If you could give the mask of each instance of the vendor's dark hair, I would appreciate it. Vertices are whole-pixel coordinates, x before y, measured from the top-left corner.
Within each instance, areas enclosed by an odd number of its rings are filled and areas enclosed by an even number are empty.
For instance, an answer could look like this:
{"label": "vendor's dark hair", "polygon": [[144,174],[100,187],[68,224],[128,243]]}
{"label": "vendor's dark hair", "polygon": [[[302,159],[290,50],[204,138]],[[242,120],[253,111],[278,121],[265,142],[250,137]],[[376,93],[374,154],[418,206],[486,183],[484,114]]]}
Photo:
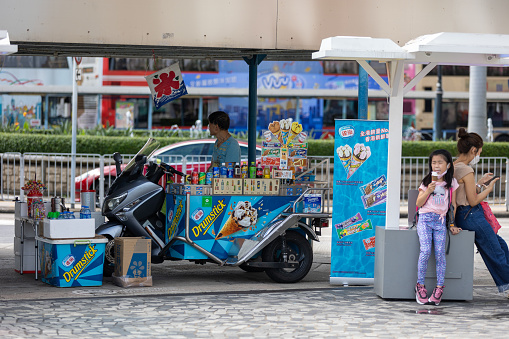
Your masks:
{"label": "vendor's dark hair", "polygon": [[472,133],[474,132],[468,133],[464,128],[460,128],[458,132],[458,136],[459,140],[457,142],[457,149],[460,154],[467,154],[473,146],[478,150],[483,147],[483,140],[478,133]]}
{"label": "vendor's dark hair", "polygon": [[217,125],[220,130],[228,130],[230,126],[230,119],[228,115],[228,114],[223,111],[215,111],[208,116],[209,123],[213,123]]}
{"label": "vendor's dark hair", "polygon": [[429,167],[429,172],[422,181],[423,186],[428,186],[432,180],[431,176],[432,168],[432,158],[437,155],[441,155],[446,161],[449,166],[445,175],[444,179],[446,183],[445,187],[449,189],[452,185],[452,181],[454,174],[454,166],[452,156],[450,152],[444,149],[440,149],[434,151],[430,154],[428,163]]}

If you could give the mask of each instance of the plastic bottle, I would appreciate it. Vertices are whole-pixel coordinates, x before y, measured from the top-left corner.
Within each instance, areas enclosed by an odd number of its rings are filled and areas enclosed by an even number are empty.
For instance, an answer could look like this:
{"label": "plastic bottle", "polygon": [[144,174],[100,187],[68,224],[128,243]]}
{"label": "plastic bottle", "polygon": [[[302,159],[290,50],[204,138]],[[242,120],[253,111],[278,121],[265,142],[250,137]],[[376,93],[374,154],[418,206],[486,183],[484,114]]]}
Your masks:
{"label": "plastic bottle", "polygon": [[67,219],[75,219],[75,217],[74,213],[69,211],[69,208],[67,211]]}
{"label": "plastic bottle", "polygon": [[81,210],[80,211],[80,219],[91,219],[91,212],[89,207],[87,206],[82,206]]}
{"label": "plastic bottle", "polygon": [[256,167],[255,162],[251,162],[250,166],[249,167],[249,178],[253,178],[252,179],[256,178]]}
{"label": "plastic bottle", "polygon": [[224,164],[220,166],[220,178],[226,178],[227,176],[227,168]]}
{"label": "plastic bottle", "polygon": [[234,168],[234,177],[237,178],[241,178],[241,168],[239,164],[236,164]]}
{"label": "plastic bottle", "polygon": [[248,167],[246,163],[244,163],[241,168],[241,178],[248,178]]}
{"label": "plastic bottle", "polygon": [[227,170],[227,178],[233,178],[234,176],[234,169],[232,163],[228,163]]}
{"label": "plastic bottle", "polygon": [[265,166],[263,172],[263,177],[266,179],[270,179],[270,170],[269,166]]}
{"label": "plastic bottle", "polygon": [[258,166],[256,168],[256,178],[263,178],[263,169],[261,165],[262,164],[258,164]]}

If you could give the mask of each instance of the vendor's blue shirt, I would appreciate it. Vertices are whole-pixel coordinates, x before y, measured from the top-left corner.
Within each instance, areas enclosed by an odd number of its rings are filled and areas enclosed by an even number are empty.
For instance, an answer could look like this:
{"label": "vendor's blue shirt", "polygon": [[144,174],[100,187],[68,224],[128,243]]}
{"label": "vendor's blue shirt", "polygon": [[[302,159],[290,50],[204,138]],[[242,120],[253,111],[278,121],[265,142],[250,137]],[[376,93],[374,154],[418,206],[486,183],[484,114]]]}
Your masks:
{"label": "vendor's blue shirt", "polygon": [[234,162],[240,165],[240,147],[238,141],[231,136],[218,147],[217,145],[218,141],[215,142],[213,152],[213,162],[216,163],[216,162],[220,164]]}

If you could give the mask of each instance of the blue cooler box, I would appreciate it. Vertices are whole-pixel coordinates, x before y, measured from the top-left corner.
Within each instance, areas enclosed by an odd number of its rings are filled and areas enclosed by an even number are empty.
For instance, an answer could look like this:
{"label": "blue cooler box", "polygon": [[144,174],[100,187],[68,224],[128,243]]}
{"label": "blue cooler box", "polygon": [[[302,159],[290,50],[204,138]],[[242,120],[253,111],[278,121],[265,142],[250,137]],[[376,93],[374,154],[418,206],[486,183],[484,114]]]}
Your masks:
{"label": "blue cooler box", "polygon": [[85,239],[50,239],[42,237],[35,237],[39,242],[39,253],[41,276],[41,280],[46,283],[59,287],[96,286],[101,286],[103,278],[103,268],[105,253],[105,246],[108,240],[102,236],[96,236],[95,238]]}

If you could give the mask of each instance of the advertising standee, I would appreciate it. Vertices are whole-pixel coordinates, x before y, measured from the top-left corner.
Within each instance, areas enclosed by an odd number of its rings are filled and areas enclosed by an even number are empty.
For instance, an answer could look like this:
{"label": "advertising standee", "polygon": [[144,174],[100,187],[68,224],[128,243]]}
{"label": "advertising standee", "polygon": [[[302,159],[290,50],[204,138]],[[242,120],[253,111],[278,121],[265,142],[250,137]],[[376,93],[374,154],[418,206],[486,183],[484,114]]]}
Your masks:
{"label": "advertising standee", "polygon": [[388,122],[387,121],[351,120],[336,120],[335,124],[336,134],[335,143],[334,184],[333,207],[334,213],[332,217],[333,227],[331,247],[331,267],[330,284],[372,284],[374,276],[375,226],[385,226],[387,187]]}

